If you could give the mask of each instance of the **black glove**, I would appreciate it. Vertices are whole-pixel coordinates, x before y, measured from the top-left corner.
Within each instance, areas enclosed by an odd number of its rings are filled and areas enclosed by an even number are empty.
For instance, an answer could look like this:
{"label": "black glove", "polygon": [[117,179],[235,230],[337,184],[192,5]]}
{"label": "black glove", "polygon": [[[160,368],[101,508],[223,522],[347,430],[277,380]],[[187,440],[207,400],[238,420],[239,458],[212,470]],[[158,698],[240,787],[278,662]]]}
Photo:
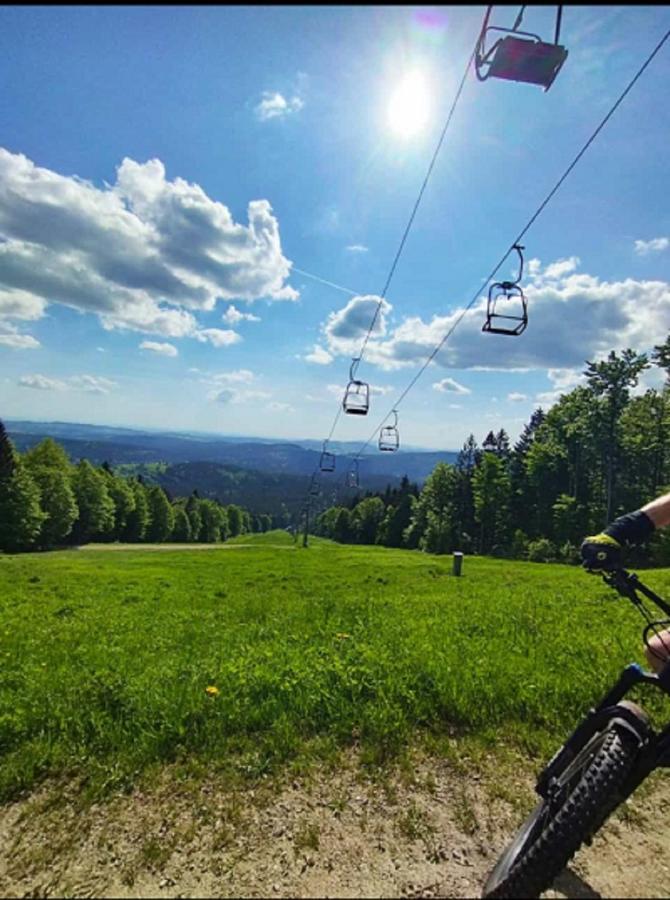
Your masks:
{"label": "black glove", "polygon": [[620,543],[605,532],[586,538],[581,546],[582,566],[589,571],[607,571],[621,568],[623,559],[623,549]]}
{"label": "black glove", "polygon": [[643,511],[639,510],[619,517],[613,522],[600,534],[586,538],[581,547],[581,552],[584,568],[593,571],[606,571],[621,568],[623,560],[624,545],[628,543],[633,544],[640,543],[650,537],[655,529],[655,525]]}

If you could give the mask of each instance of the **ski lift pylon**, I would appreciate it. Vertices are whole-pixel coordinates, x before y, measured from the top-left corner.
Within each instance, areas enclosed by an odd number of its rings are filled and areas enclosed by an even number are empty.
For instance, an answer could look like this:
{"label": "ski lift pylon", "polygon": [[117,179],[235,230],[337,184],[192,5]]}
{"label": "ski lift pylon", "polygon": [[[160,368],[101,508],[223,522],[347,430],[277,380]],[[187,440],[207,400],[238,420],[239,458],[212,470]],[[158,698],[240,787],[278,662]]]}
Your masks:
{"label": "ski lift pylon", "polygon": [[[481,331],[496,334],[518,336],[523,333],[528,324],[527,301],[522,289],[519,284],[523,275],[523,246],[516,244],[512,247],[517,251],[519,258],[519,275],[515,281],[496,282],[491,285],[488,293],[486,319]],[[516,314],[513,306],[510,311],[505,305],[505,312],[498,312],[498,303],[512,300],[516,302]],[[506,326],[505,322],[515,323]]]}
{"label": "ski lift pylon", "polygon": [[343,399],[342,404],[343,409],[346,413],[354,415],[367,415],[369,408],[369,403],[370,389],[368,384],[360,380],[356,379],[356,371],[360,362],[360,357],[353,359],[350,369],[349,380]]}
{"label": "ski lift pylon", "polygon": [[[526,6],[522,6],[511,29],[488,25],[493,5],[487,9],[475,52],[475,68],[478,79],[482,81],[492,77],[544,86],[545,92],[549,89],[568,55],[567,49],[559,43],[562,14],[562,6],[558,4],[556,20],[554,43],[543,42],[538,35],[528,32],[518,31]],[[502,32],[506,35],[497,39],[488,50],[484,49],[487,35],[491,31]]]}
{"label": "ski lift pylon", "polygon": [[399,446],[398,417],[397,410],[393,409],[394,421],[394,425],[381,427],[378,446],[380,451],[387,452],[394,452],[398,450]]}
{"label": "ski lift pylon", "polygon": [[329,441],[325,440],[323,444],[323,447],[320,459],[319,467],[322,472],[333,472],[335,469],[336,461],[335,454],[328,452],[326,448]]}

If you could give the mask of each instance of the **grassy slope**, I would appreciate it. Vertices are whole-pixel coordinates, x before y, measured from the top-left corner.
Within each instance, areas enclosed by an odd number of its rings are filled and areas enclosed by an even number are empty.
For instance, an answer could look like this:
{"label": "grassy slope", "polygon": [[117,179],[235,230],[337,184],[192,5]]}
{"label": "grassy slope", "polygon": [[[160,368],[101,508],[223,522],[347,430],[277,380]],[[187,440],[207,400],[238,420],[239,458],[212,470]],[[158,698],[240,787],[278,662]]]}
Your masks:
{"label": "grassy slope", "polygon": [[[442,735],[465,730],[493,743],[501,738],[544,750],[568,729],[630,659],[640,658],[638,616],[623,603],[603,602],[611,593],[595,578],[568,567],[467,558],[461,580],[450,576],[451,560],[381,548],[340,546],[314,538],[308,550],[291,549],[291,536],[278,533],[256,537],[256,545],[230,554],[66,552],[0,557],[0,797],[8,798],[46,774],[84,773],[97,788],[129,783],[151,764],[195,754],[218,765],[229,764],[258,773],[316,741],[324,748],[359,740],[380,759],[407,744],[420,728]],[[670,569],[644,573],[651,587],[670,593]],[[219,690],[214,698],[204,691],[209,685]]]}

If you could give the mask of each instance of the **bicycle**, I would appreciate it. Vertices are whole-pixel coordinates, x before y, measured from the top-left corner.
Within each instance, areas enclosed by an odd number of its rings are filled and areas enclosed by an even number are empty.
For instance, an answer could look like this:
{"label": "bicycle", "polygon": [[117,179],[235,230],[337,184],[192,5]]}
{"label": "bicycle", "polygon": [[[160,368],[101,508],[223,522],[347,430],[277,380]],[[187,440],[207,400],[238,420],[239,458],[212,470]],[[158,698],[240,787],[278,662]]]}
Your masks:
{"label": "bicycle", "polygon": [[[670,665],[669,661],[658,675],[633,664],[626,666],[618,680],[597,706],[593,707],[539,776],[535,789],[541,799],[504,851],[487,879],[482,896],[486,898],[531,898],[548,889],[583,843],[588,845],[613,811],[657,768],[670,767],[670,722],[659,732],[653,730],[648,716],[637,704],[624,698],[635,685],[650,685],[670,697]],[[670,618],[670,605],[640,581],[636,574],[621,569],[602,573],[605,582],[633,603],[647,621],[643,634],[645,645],[649,646],[650,634],[654,633],[664,642],[658,630],[670,624],[670,619],[654,620],[639,595],[645,596]]]}

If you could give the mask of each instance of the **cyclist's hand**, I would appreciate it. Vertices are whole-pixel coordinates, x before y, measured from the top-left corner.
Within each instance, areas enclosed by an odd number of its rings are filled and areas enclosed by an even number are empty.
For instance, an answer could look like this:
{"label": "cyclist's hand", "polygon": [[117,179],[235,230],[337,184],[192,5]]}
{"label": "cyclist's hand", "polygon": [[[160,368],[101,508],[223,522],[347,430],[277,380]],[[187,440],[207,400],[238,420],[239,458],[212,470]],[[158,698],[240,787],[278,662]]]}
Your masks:
{"label": "cyclist's hand", "polygon": [[605,533],[600,534],[586,538],[581,546],[582,566],[589,571],[606,571],[621,568],[623,561],[623,548],[619,542]]}

